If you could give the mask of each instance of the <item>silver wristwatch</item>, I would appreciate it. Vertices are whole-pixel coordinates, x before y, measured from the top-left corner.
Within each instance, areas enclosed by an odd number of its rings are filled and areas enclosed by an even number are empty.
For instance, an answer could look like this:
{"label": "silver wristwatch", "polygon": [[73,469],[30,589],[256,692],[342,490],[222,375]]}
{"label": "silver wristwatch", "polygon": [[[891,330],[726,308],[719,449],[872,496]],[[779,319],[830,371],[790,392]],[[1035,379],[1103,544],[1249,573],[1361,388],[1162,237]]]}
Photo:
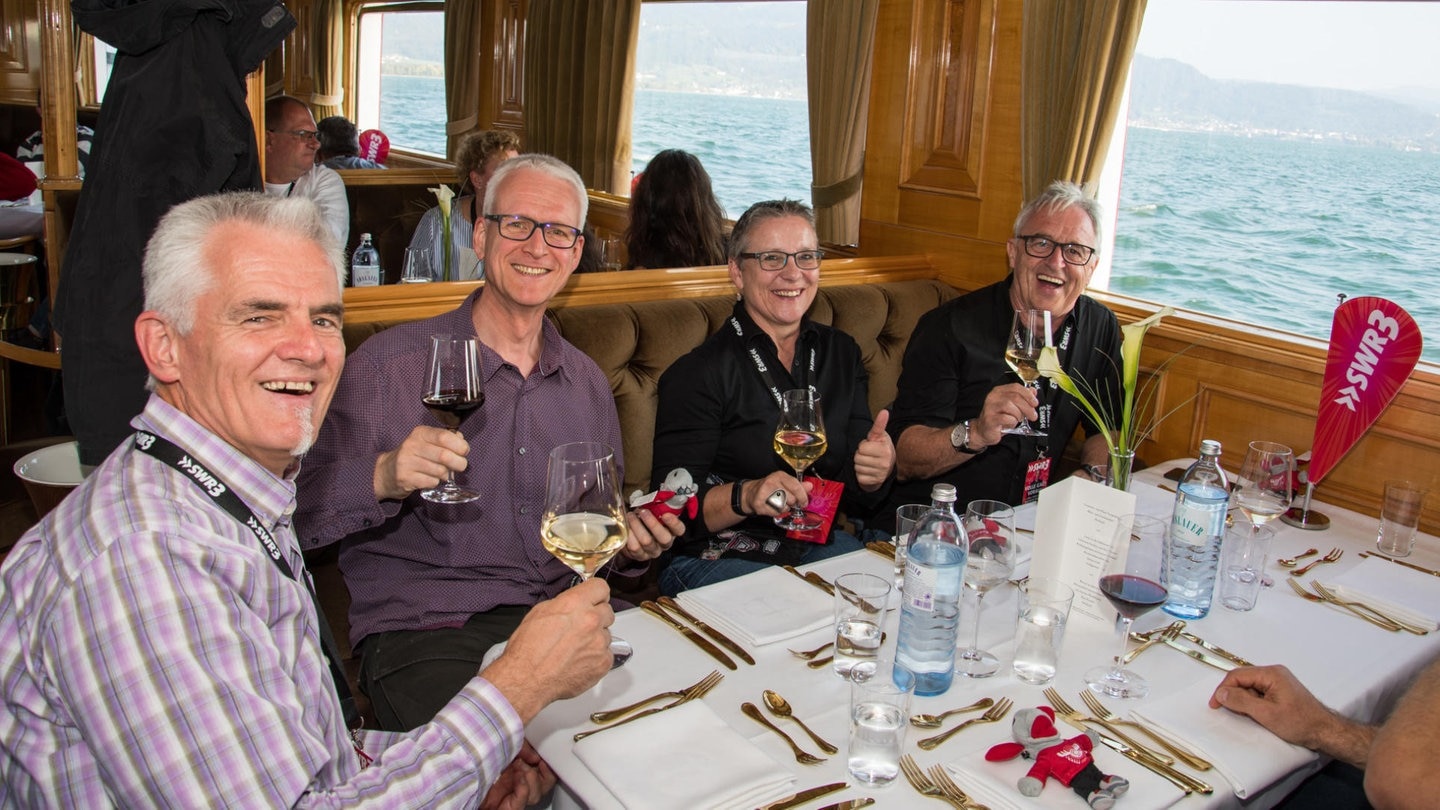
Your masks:
{"label": "silver wristwatch", "polygon": [[978,454],[982,450],[973,448],[969,443],[970,435],[970,420],[967,419],[954,427],[951,432],[950,437],[950,441],[952,445],[956,450],[969,454]]}

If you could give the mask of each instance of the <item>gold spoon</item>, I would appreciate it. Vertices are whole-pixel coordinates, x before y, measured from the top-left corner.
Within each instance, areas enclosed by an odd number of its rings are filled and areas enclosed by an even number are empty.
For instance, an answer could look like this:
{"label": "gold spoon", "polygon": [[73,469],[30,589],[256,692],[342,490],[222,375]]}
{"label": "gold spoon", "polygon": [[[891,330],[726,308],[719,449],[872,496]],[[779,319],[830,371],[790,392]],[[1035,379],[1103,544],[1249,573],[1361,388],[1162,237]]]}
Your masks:
{"label": "gold spoon", "polygon": [[993,698],[985,697],[969,705],[959,708],[950,710],[938,715],[922,713],[910,716],[910,724],[919,728],[937,728],[941,726],[944,720],[956,714],[990,708],[994,702]]}
{"label": "gold spoon", "polygon": [[827,651],[832,647],[834,642],[826,642],[826,643],[812,650],[806,651],[797,651],[792,649],[788,651],[793,655],[804,660],[812,660],[817,656]]}
{"label": "gold spoon", "polygon": [[766,689],[762,694],[763,700],[768,709],[776,716],[793,720],[822,750],[831,755],[838,754],[839,749],[819,736],[797,717],[794,716],[792,707],[784,698],[774,691]]}
{"label": "gold spoon", "polygon": [[1276,560],[1277,564],[1283,567],[1292,568],[1296,566],[1299,560],[1319,553],[1317,548],[1311,548],[1291,558],[1283,558]]}

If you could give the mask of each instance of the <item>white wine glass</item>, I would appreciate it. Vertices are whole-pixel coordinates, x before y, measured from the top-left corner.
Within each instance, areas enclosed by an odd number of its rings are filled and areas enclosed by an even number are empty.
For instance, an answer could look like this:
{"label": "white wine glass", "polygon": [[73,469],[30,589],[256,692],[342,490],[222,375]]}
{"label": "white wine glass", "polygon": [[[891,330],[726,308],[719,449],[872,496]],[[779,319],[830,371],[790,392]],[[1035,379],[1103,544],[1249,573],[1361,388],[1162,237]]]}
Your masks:
{"label": "white wine glass", "polygon": [[1246,517],[1252,525],[1252,532],[1286,512],[1291,499],[1294,463],[1294,452],[1285,445],[1267,441],[1251,441],[1232,495],[1234,504]]}
{"label": "white wine glass", "polygon": [[[579,582],[587,581],[625,545],[628,532],[614,450],[606,444],[593,442],[578,442],[561,445],[552,450],[548,458],[546,500],[541,520],[541,538],[544,548],[576,573]],[[611,637],[612,668],[620,666],[633,655],[633,647],[622,639]]]}
{"label": "white wine glass", "polygon": [[[478,339],[443,335],[432,335],[429,369],[422,402],[437,418],[444,427],[457,433],[465,420],[482,406],[485,399],[479,360]],[[468,503],[481,497],[477,492],[456,485],[453,469],[438,486],[421,491],[421,496],[430,502],[446,504]]]}
{"label": "white wine glass", "polygon": [[965,588],[976,593],[975,604],[970,623],[969,642],[966,648],[956,656],[955,673],[974,678],[988,677],[998,671],[1001,664],[995,655],[978,647],[980,621],[985,594],[996,587],[1007,582],[1014,571],[1016,554],[1014,509],[1006,503],[993,500],[975,500],[968,504],[963,520],[968,546],[968,554],[963,582]]}
{"label": "white wine glass", "polygon": [[1167,589],[1161,583],[1160,572],[1166,523],[1157,519],[1136,515],[1133,530],[1117,537],[1116,542],[1120,547],[1113,561],[1099,580],[1099,590],[1116,609],[1120,618],[1120,649],[1111,666],[1098,666],[1086,671],[1084,678],[1089,688],[1097,693],[1116,698],[1140,698],[1149,694],[1149,684],[1142,676],[1124,668],[1123,662],[1129,643],[1130,630],[1134,620],[1165,603]]}
{"label": "white wine glass", "polygon": [[[794,468],[797,479],[802,482],[805,469],[826,452],[827,442],[819,395],[807,389],[794,389],[782,393],[781,414],[773,439],[773,450]],[[794,531],[806,531],[818,528],[822,522],[818,516],[808,512],[797,504],[788,512],[775,517],[777,526]]]}
{"label": "white wine glass", "polygon": [[[1038,391],[1040,374],[1038,368],[1038,360],[1047,340],[1045,310],[1029,309],[1015,311],[1005,350],[1005,361],[1027,387]],[[1028,420],[1022,419],[1015,427],[1000,431],[1005,434],[1038,437],[1045,437],[1047,433],[1032,428]]]}

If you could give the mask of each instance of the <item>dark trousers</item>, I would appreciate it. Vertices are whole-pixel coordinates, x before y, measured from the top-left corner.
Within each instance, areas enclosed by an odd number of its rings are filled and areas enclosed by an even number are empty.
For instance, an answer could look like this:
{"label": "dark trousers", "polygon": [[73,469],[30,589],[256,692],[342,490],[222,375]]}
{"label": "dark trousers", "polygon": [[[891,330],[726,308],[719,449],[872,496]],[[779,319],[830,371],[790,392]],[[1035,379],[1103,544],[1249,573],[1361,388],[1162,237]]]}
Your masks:
{"label": "dark trousers", "polygon": [[530,607],[501,606],[484,613],[475,614],[462,627],[412,631],[389,631],[368,635],[360,644],[361,665],[359,675],[359,686],[370,699],[378,727],[390,731],[408,731],[428,722],[478,673],[485,653],[494,645],[507,640],[528,612]]}

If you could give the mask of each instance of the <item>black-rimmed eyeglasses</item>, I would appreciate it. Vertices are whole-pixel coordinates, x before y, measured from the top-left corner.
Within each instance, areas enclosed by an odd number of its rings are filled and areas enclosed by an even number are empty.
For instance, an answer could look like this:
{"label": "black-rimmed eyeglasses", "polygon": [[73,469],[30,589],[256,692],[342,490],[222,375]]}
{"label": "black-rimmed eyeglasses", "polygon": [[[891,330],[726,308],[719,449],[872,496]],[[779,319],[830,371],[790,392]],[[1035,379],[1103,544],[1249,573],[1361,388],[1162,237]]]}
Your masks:
{"label": "black-rimmed eyeglasses", "polygon": [[782,270],[789,260],[793,258],[796,267],[802,270],[814,270],[818,268],[824,255],[824,251],[819,249],[813,249],[788,253],[780,251],[750,252],[742,252],[737,254],[737,258],[744,259],[756,259],[763,270],[775,272]]}
{"label": "black-rimmed eyeglasses", "polygon": [[553,248],[566,249],[573,247],[581,234],[580,229],[560,223],[542,223],[521,215],[487,214],[482,218],[495,223],[501,236],[512,241],[527,241],[538,226],[541,231],[544,242]]}
{"label": "black-rimmed eyeglasses", "polygon": [[318,141],[318,130],[313,130],[296,129],[298,130],[267,130],[271,132],[282,132],[303,141]]}
{"label": "black-rimmed eyeglasses", "polygon": [[1094,255],[1095,248],[1077,243],[1059,243],[1044,235],[1023,235],[1018,237],[1023,242],[1026,253],[1030,256],[1039,259],[1045,259],[1050,257],[1058,246],[1065,263],[1073,265],[1086,265]]}

